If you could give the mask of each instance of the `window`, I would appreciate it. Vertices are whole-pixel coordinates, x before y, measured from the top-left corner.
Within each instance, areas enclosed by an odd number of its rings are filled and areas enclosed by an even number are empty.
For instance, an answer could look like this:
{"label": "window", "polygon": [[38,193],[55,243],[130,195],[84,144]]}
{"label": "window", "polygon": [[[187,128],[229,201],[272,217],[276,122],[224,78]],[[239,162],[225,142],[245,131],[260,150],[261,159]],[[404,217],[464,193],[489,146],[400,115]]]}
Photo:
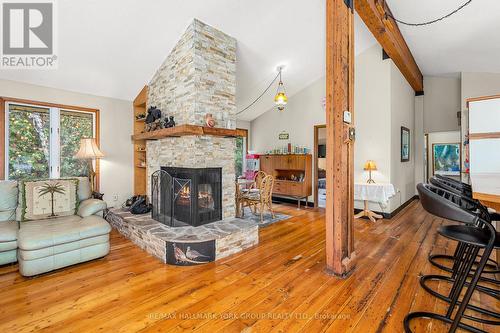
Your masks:
{"label": "window", "polygon": [[[237,137],[236,140],[235,162],[235,172],[237,177],[242,176],[244,175],[246,167],[246,156],[248,148],[247,137]],[[248,136],[248,131],[247,134]]]}
{"label": "window", "polygon": [[57,178],[62,177],[85,176],[87,172],[86,162],[72,158],[79,148],[81,138],[96,137],[96,124],[97,110],[82,111],[69,108],[50,107],[12,102],[6,102],[5,107],[5,171],[6,179],[12,179]]}

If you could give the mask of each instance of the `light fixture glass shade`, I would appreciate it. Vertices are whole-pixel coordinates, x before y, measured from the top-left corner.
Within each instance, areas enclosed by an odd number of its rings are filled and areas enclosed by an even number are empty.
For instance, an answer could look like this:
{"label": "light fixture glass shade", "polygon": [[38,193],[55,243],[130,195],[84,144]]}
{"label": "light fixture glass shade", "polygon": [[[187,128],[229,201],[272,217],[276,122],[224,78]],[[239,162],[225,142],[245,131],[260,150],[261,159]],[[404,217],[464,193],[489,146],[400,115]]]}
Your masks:
{"label": "light fixture glass shade", "polygon": [[373,160],[369,160],[365,163],[364,168],[364,170],[373,171],[373,170],[377,170],[377,168],[376,164]]}
{"label": "light fixture glass shade", "polygon": [[278,87],[277,94],[276,94],[274,99],[275,103],[276,104],[279,111],[283,111],[284,110],[284,106],[287,104],[288,100],[281,79],[280,80]]}
{"label": "light fixture glass shade", "polygon": [[80,159],[98,159],[104,157],[104,155],[98,148],[94,138],[82,138],[80,142],[80,147],[78,151],[74,156],[75,158]]}

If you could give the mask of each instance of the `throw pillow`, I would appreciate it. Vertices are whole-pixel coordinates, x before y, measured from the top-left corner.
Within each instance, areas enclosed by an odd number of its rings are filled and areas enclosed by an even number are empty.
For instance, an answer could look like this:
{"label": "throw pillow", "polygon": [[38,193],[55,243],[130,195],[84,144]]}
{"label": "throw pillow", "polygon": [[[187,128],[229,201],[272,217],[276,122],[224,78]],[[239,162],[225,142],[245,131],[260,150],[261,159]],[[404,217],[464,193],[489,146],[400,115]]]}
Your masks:
{"label": "throw pillow", "polygon": [[21,190],[23,194],[22,209],[21,221],[32,220],[37,220],[64,216],[75,215],[78,207],[77,193],[78,183],[77,179],[50,179],[48,180],[28,181],[22,182]]}

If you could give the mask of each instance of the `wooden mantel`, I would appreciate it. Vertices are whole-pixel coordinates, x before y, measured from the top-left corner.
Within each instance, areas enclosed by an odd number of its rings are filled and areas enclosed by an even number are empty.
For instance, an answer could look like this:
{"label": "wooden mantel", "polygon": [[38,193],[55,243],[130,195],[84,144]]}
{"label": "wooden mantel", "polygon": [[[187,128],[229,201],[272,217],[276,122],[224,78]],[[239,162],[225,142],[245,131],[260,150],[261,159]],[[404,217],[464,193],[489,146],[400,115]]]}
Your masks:
{"label": "wooden mantel", "polygon": [[193,125],[180,125],[170,128],[166,128],[149,132],[132,135],[132,140],[136,141],[139,140],[156,140],[169,137],[176,137],[194,135],[208,135],[212,136],[233,137],[246,137],[246,131],[238,129],[215,128]]}

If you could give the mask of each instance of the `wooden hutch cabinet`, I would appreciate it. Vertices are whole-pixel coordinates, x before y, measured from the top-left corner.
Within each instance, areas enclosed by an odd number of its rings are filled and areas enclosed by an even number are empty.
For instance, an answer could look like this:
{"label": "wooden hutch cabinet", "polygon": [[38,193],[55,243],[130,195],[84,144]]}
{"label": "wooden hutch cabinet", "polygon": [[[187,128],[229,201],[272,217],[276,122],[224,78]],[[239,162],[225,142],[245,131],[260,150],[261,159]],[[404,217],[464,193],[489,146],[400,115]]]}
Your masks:
{"label": "wooden hutch cabinet", "polygon": [[309,154],[291,154],[287,155],[264,155],[260,156],[260,170],[275,177],[275,182],[272,195],[288,197],[299,199],[305,198],[307,203],[307,199],[312,193],[312,156]]}

